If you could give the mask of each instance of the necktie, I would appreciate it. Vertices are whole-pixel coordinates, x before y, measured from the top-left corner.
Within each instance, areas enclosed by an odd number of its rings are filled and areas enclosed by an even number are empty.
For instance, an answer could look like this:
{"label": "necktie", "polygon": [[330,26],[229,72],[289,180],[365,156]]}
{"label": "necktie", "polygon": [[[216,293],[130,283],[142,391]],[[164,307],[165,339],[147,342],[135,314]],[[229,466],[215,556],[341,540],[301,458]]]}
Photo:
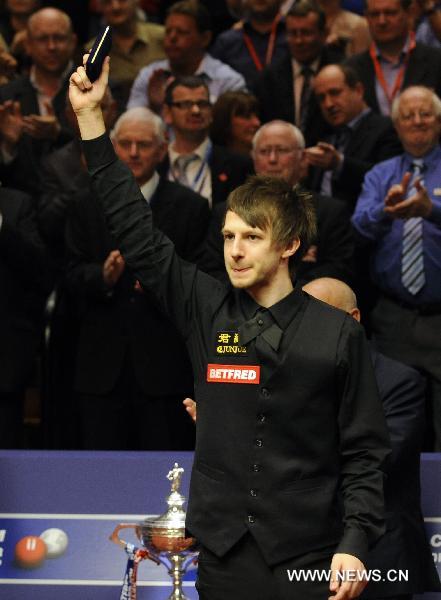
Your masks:
{"label": "necktie", "polygon": [[346,125],[341,126],[336,132],[334,145],[336,149],[340,152],[344,153],[345,150],[351,136],[352,131],[351,128]]}
{"label": "necktie", "polygon": [[308,105],[311,94],[311,80],[314,73],[312,69],[308,65],[304,65],[301,72],[303,76],[303,84],[301,92],[300,105],[300,128],[303,132],[305,129],[308,116]]}
{"label": "necktie", "polygon": [[191,185],[188,178],[187,171],[190,164],[199,157],[195,154],[191,154],[189,155],[182,155],[177,157],[174,163],[174,177],[176,181],[187,187],[191,187]]}
{"label": "necktie", "polygon": [[[423,253],[423,240],[422,236],[423,224],[423,217],[412,217],[404,221],[403,230],[402,261],[401,274],[401,279],[404,287],[413,295],[417,294],[421,289],[425,283],[425,279]],[[416,178],[420,177],[424,169],[424,164],[421,158],[412,163],[413,176],[409,189],[408,197],[412,196],[415,192],[415,187],[414,183]]]}

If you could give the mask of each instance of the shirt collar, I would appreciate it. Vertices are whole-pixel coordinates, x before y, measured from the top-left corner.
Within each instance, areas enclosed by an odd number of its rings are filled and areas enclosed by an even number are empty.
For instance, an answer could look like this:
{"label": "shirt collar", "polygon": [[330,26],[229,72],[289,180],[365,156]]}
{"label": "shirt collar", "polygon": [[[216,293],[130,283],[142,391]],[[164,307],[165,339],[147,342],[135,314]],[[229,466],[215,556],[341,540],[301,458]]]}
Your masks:
{"label": "shirt collar", "polygon": [[136,41],[139,41],[147,46],[150,42],[150,37],[149,32],[147,27],[145,27],[146,24],[138,21],[136,25]]}
{"label": "shirt collar", "polygon": [[246,291],[236,291],[244,315],[246,320],[239,328],[239,332],[241,343],[245,345],[261,334],[276,352],[278,350],[283,334],[286,330],[300,308],[303,302],[303,294],[300,288],[296,288],[284,298],[275,304],[268,308],[261,307]]}
{"label": "shirt collar", "polygon": [[[400,57],[399,58],[398,63],[401,63],[403,61],[409,50],[410,44],[410,36],[407,36],[405,43],[400,53]],[[378,59],[384,62],[386,62],[392,64],[391,61],[386,58],[382,56],[381,51],[375,43],[375,51]]]}
{"label": "shirt collar", "polygon": [[365,116],[371,112],[371,107],[367,107],[349,122],[345,125],[351,129],[355,129],[357,125]]}
{"label": "shirt collar", "polygon": [[[437,164],[441,161],[441,145],[437,145],[429,152],[423,156],[417,158],[422,158],[426,167],[430,167]],[[406,152],[403,155],[403,165],[406,170],[408,170],[414,161],[416,157],[413,156]]]}
{"label": "shirt collar", "polygon": [[[295,59],[293,57],[292,61],[294,78],[296,78],[302,74],[302,70],[304,66],[306,66],[305,64],[300,63]],[[320,57],[317,57],[316,59],[307,65],[310,67],[313,72],[314,75],[317,74],[319,67],[320,61]]]}
{"label": "shirt collar", "polygon": [[152,197],[156,191],[160,179],[158,173],[155,171],[150,179],[140,187],[140,190],[147,203],[150,204]]}
{"label": "shirt collar", "polygon": [[[201,161],[205,160],[207,153],[208,147],[210,143],[208,135],[203,142],[195,149],[189,154],[196,154]],[[181,154],[176,152],[174,149],[174,144],[172,143],[169,147],[169,156],[170,164],[173,165],[175,161]]]}
{"label": "shirt collar", "polygon": [[197,69],[196,70],[195,75],[201,76],[205,78],[208,82],[212,80],[212,78],[209,74],[210,68],[210,61],[209,57],[207,53],[205,53]]}
{"label": "shirt collar", "polygon": [[[35,65],[32,65],[30,69],[29,76],[29,80],[31,84],[38,93],[43,94],[43,93],[37,82],[36,78]],[[74,61],[70,60],[67,65],[65,69],[60,76],[59,80],[60,84],[59,89],[61,88],[63,82],[69,77],[73,70],[73,62]]]}

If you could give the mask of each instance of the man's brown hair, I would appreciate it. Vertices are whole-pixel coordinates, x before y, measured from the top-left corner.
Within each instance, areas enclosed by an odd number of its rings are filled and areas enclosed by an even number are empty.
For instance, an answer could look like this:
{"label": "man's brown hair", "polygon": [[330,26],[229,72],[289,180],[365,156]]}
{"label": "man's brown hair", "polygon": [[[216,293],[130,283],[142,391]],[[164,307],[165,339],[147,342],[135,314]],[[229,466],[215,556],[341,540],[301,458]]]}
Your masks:
{"label": "man's brown hair", "polygon": [[248,177],[246,182],[230,193],[227,200],[227,209],[235,213],[251,227],[257,227],[263,230],[270,230],[272,239],[278,247],[283,248],[288,247],[291,242],[297,238],[300,240],[300,247],[293,257],[293,261],[297,263],[312,243],[316,235],[316,217],[311,194],[297,186],[293,188],[282,179],[260,175]]}

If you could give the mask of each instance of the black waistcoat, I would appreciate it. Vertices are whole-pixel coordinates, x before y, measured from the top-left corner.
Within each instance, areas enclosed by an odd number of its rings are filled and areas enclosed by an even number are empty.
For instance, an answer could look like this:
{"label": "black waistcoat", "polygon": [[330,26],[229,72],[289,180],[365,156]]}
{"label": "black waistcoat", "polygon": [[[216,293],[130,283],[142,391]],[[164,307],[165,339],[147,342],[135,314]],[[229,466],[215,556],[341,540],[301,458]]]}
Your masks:
{"label": "black waistcoat", "polygon": [[[235,332],[240,324],[224,315],[213,322],[213,339],[206,374],[227,378],[242,377],[244,367],[247,371],[242,382],[218,382],[198,381],[196,395],[198,402],[197,444],[186,526],[202,543],[218,555],[224,555],[248,529],[255,538],[269,564],[321,547],[338,543],[342,532],[342,521],[337,494],[339,474],[338,419],[338,396],[336,386],[336,353],[345,313],[324,311],[323,304],[311,301],[280,365],[271,373],[258,363],[254,340],[249,343],[245,353],[218,354],[217,335],[221,332]],[[257,384],[251,367],[260,367],[260,380]]]}

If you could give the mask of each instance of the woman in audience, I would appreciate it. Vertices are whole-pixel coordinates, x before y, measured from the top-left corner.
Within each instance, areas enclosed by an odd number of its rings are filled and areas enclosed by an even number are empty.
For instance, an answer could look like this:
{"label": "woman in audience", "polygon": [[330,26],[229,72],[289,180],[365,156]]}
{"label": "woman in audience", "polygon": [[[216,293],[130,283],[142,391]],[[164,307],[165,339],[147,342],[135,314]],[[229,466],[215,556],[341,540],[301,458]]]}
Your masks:
{"label": "woman in audience", "polygon": [[240,91],[233,91],[222,94],[218,99],[213,108],[213,118],[210,136],[214,144],[224,146],[235,152],[249,155],[251,150],[252,138],[260,125],[258,101],[254,96],[246,92]]}

